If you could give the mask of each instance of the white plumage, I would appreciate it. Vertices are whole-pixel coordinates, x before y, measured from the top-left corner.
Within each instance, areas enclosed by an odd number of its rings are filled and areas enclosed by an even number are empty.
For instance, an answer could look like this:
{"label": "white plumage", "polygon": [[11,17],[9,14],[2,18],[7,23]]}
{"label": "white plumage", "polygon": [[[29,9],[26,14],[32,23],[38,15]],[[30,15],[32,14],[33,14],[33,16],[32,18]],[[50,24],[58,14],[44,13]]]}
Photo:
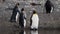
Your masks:
{"label": "white plumage", "polygon": [[53,10],[53,7],[51,7],[51,14]]}
{"label": "white plumage", "polygon": [[24,20],[24,29],[26,26],[26,16],[27,16],[25,11],[23,11],[24,17],[25,17]]}
{"label": "white plumage", "polygon": [[19,13],[17,11],[16,18],[16,22],[17,22],[19,15]]}
{"label": "white plumage", "polygon": [[31,29],[36,28],[37,30],[39,22],[39,18],[37,14],[33,14],[32,19],[32,23],[31,28],[33,28]]}

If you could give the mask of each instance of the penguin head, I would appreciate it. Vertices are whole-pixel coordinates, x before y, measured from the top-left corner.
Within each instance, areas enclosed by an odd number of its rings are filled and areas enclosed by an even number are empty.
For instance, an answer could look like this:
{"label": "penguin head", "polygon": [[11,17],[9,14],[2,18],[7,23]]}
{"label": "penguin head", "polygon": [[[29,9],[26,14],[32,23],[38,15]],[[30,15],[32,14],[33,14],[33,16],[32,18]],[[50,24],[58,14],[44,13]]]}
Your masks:
{"label": "penguin head", "polygon": [[24,8],[22,8],[21,11],[24,11]]}
{"label": "penguin head", "polygon": [[37,11],[33,10],[33,14],[36,14],[36,12]]}
{"label": "penguin head", "polygon": [[17,2],[15,7],[18,7],[19,6],[19,2],[18,4]]}

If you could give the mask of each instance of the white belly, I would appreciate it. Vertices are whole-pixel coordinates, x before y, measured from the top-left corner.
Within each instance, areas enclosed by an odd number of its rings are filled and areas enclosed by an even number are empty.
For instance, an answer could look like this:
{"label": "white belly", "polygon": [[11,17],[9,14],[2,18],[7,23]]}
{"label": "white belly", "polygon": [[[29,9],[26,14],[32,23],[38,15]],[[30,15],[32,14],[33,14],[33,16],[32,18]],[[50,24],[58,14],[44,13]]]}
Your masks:
{"label": "white belly", "polygon": [[17,22],[19,15],[19,13],[17,11],[16,18],[16,22]]}
{"label": "white belly", "polygon": [[24,27],[26,27],[26,19],[24,19]]}
{"label": "white belly", "polygon": [[37,29],[38,28],[39,20],[38,15],[33,15],[32,18],[32,23],[31,27],[32,29],[35,28]]}
{"label": "white belly", "polygon": [[53,7],[51,7],[51,14],[53,10]]}

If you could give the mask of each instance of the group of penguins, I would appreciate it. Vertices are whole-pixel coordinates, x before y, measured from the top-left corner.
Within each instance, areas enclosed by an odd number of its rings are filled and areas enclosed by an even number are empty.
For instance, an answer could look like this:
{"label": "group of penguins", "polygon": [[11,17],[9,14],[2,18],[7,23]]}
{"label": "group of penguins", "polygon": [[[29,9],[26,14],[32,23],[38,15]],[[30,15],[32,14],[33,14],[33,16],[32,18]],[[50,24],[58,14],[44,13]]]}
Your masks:
{"label": "group of penguins", "polygon": [[[25,28],[26,24],[26,15],[23,7],[20,12],[18,9],[19,3],[17,3],[14,8],[12,14],[10,21],[11,22],[17,22],[18,17],[19,15],[19,25],[22,27],[20,28]],[[36,11],[34,10],[33,9],[32,14],[30,18],[30,28],[31,30],[36,29],[37,31],[39,22],[39,17]],[[51,13],[54,7],[53,6],[50,0],[47,0],[45,4],[46,13]]]}

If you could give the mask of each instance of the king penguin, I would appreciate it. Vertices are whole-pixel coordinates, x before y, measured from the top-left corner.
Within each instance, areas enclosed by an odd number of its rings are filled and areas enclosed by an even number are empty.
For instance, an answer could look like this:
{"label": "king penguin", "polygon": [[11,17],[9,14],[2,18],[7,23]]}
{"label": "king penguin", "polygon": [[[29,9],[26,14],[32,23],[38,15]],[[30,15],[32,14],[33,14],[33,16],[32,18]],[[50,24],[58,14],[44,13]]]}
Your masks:
{"label": "king penguin", "polygon": [[20,13],[19,20],[19,25],[22,27],[20,28],[25,28],[26,26],[26,14],[24,10],[24,8],[22,8]]}
{"label": "king penguin", "polygon": [[30,29],[33,30],[37,30],[38,29],[39,19],[38,15],[34,9],[33,12],[33,13],[30,18]]}
{"label": "king penguin", "polygon": [[47,0],[45,4],[46,13],[51,13],[53,11],[54,7],[50,0]]}
{"label": "king penguin", "polygon": [[17,22],[17,19],[20,13],[18,9],[19,3],[17,3],[15,7],[13,9],[12,15],[10,21],[11,22]]}

